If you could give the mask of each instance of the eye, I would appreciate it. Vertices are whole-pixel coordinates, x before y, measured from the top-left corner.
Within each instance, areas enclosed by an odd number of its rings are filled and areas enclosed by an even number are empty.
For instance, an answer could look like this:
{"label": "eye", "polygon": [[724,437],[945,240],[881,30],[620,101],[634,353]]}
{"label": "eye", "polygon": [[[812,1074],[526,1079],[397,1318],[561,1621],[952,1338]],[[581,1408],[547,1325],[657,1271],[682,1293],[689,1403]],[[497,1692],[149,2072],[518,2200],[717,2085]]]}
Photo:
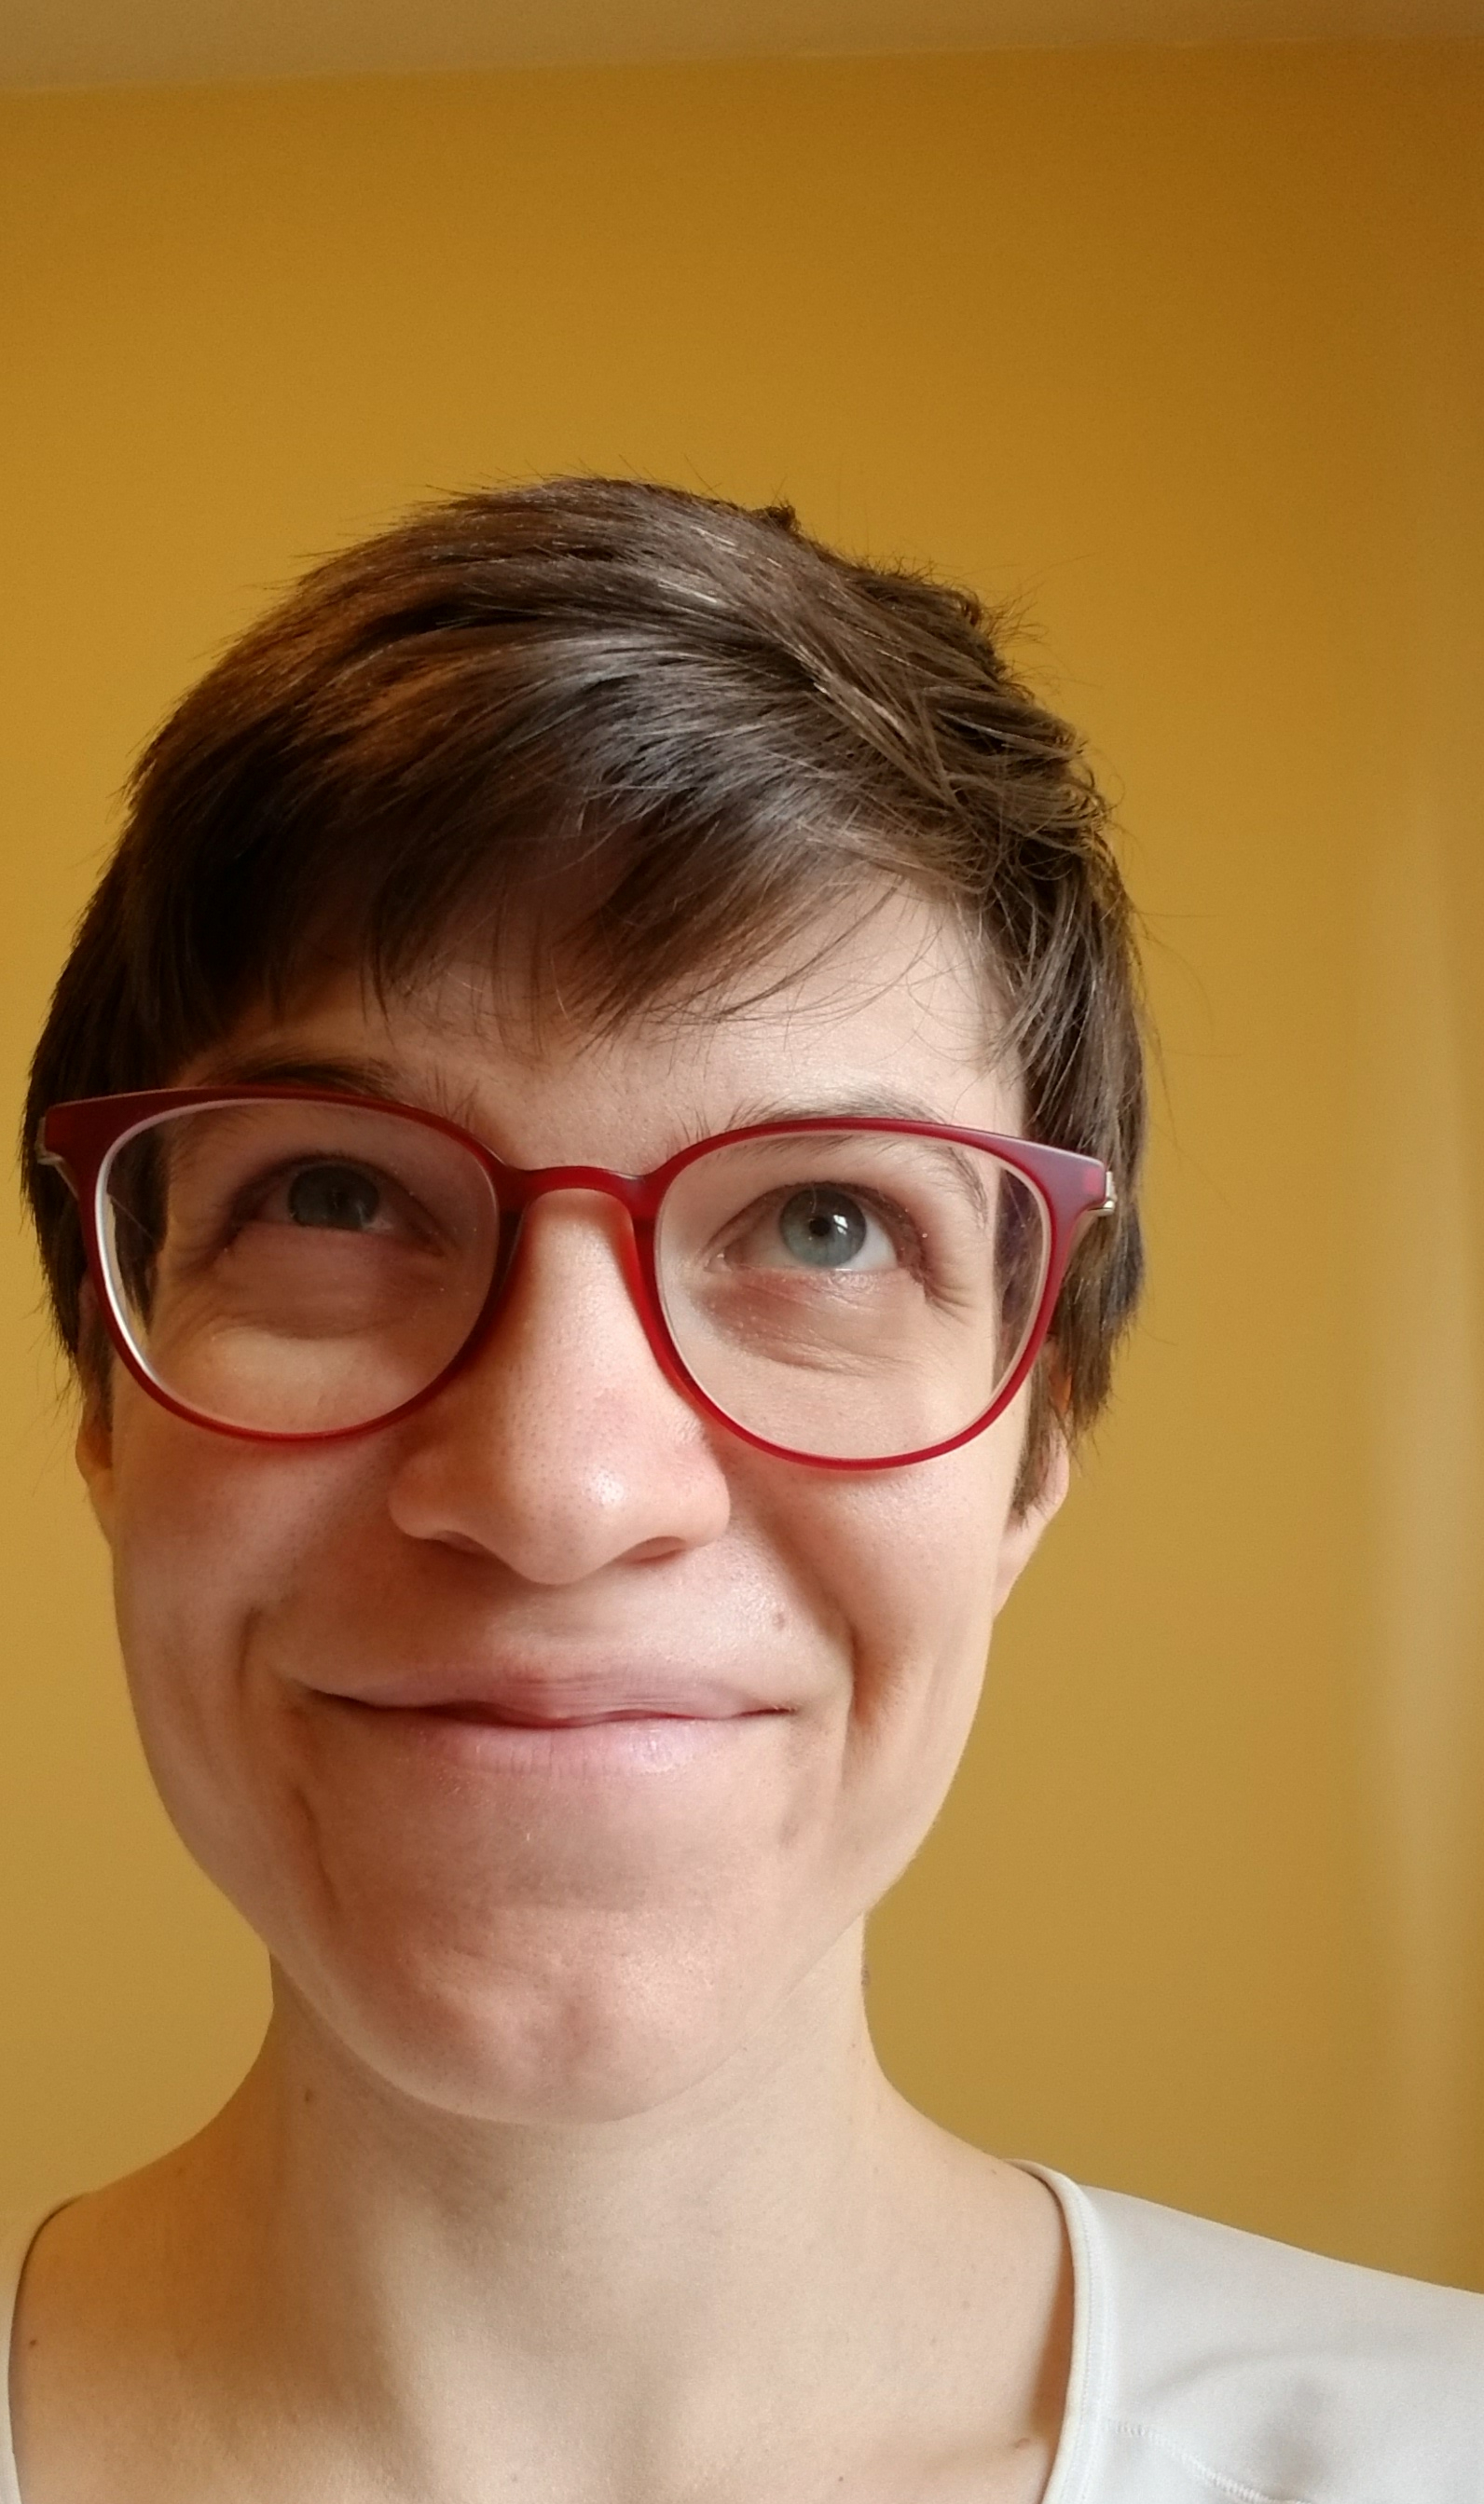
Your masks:
{"label": "eye", "polygon": [[346,1164],[324,1163],[301,1168],[287,1184],[285,1200],[288,1215],[296,1226],[362,1233],[372,1227],[381,1211],[382,1192],[373,1177],[362,1169]]}
{"label": "eye", "polygon": [[883,1226],[855,1196],[838,1189],[814,1184],[792,1194],[777,1209],[776,1221],[778,1241],[789,1256],[813,1269],[826,1270],[895,1266],[898,1255]]}

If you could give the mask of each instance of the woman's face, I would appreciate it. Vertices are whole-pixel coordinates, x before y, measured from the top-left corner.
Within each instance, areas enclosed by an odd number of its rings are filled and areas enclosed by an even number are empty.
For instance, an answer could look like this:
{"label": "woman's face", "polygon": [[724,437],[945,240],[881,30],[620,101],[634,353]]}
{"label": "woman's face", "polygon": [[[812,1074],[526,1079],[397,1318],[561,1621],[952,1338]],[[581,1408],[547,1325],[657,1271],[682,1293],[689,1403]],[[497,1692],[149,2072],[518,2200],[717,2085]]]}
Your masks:
{"label": "woman's face", "polygon": [[[79,1450],[115,1559],[122,1645],[144,1742],[164,1801],[189,1847],[261,1935],[298,2000],[387,2080],[449,2109],[495,2118],[602,2118],[646,2109],[707,2075],[773,2025],[910,1860],[941,1804],[974,1714],[993,1617],[1061,1489],[1012,1518],[1023,1402],[965,1447],[924,1464],[852,1476],[768,1456],[703,1419],[658,1371],[619,1265],[615,1202],[563,1193],[532,1210],[501,1316],[472,1364],[398,1425],[321,1447],[250,1444],[177,1420],[116,1369],[111,1425],[90,1410]],[[983,991],[956,938],[923,907],[894,902],[758,1007],[705,1022],[638,1020],[601,1043],[551,1017],[536,1048],[477,974],[448,976],[383,1012],[338,977],[280,1020],[258,1014],[186,1077],[226,1077],[250,1058],[377,1064],[396,1095],[451,1110],[509,1163],[652,1169],[691,1137],[849,1100],[986,1129],[1018,1128],[1014,1084],[987,1064]],[[497,1726],[511,1711],[550,1728]]]}

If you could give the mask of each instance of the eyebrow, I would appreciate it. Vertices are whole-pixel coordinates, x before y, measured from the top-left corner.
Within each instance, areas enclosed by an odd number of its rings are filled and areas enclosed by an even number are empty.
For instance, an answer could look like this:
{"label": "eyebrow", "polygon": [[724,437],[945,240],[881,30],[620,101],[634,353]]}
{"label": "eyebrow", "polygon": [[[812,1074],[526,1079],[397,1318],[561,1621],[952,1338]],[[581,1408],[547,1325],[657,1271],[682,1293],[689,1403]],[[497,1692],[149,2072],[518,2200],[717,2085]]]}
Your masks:
{"label": "eyebrow", "polygon": [[843,1121],[880,1119],[916,1122],[945,1127],[978,1127],[952,1123],[940,1104],[882,1088],[846,1093],[821,1092],[804,1096],[750,1100],[736,1107],[728,1128],[744,1128],[756,1123],[787,1122],[821,1117],[837,1118]]}
{"label": "eyebrow", "polygon": [[[195,1083],[210,1085],[290,1085],[351,1095],[390,1105],[405,1104],[435,1113],[465,1128],[471,1127],[469,1094],[443,1088],[434,1072],[421,1081],[402,1065],[373,1056],[336,1055],[308,1057],[273,1050],[221,1058],[211,1061]],[[925,1123],[931,1126],[981,1128],[949,1122],[942,1107],[924,1098],[886,1088],[739,1100],[716,1129],[687,1126],[687,1142],[753,1126],[823,1118],[846,1122],[877,1119]]]}
{"label": "eyebrow", "polygon": [[[438,1110],[445,1093],[435,1081],[424,1085],[403,1065],[369,1055],[304,1055],[270,1050],[210,1059],[193,1084],[296,1084],[421,1104],[436,1098]],[[944,1110],[926,1099],[883,1088],[739,1100],[726,1127],[825,1116],[846,1119],[884,1118],[945,1124]]]}
{"label": "eyebrow", "polygon": [[356,1096],[390,1104],[407,1104],[459,1119],[435,1078],[427,1085],[398,1064],[370,1056],[305,1056],[269,1050],[261,1053],[214,1058],[192,1082],[201,1085],[287,1085]]}
{"label": "eyebrow", "polygon": [[[881,1089],[863,1094],[810,1099],[796,1103],[779,1100],[766,1103],[759,1109],[743,1108],[728,1128],[747,1128],[753,1123],[785,1122],[820,1116],[847,1122],[879,1119],[926,1124],[935,1128],[980,1128],[975,1125],[949,1124],[942,1110],[916,1098]],[[970,1156],[954,1141],[940,1141],[940,1149],[956,1171],[981,1217],[988,1216],[989,1204],[982,1176]]]}

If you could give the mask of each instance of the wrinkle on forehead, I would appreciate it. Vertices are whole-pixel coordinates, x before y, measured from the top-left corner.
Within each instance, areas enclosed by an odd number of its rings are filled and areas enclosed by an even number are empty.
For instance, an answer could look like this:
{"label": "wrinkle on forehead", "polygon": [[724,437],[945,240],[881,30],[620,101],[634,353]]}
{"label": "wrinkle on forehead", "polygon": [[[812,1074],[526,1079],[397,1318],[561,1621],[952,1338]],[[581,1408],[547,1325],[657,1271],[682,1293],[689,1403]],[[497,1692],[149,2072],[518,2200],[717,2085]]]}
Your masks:
{"label": "wrinkle on forehead", "polygon": [[[567,997],[556,980],[536,981],[521,947],[493,968],[484,952],[444,958],[390,988],[353,958],[327,965],[279,1008],[264,1000],[202,1061],[201,1077],[290,1076],[296,1083],[328,1083],[290,1064],[352,1061],[367,1069],[370,1091],[436,1110],[510,1154],[510,1116],[524,1098],[534,1108],[575,1078],[592,1119],[591,1139],[630,1138],[625,1158],[657,1162],[682,1145],[727,1129],[821,1113],[934,1121],[1017,1131],[1023,1118],[1023,1082],[1005,1021],[995,1015],[988,984],[955,922],[940,909],[899,892],[878,900],[871,914],[838,915],[802,962],[797,949],[758,957],[732,979],[639,1005],[621,1019],[595,1019]],[[530,1154],[548,1163],[543,1113]]]}
{"label": "wrinkle on forehead", "polygon": [[620,1017],[598,1016],[585,1005],[581,988],[565,985],[561,958],[551,952],[539,960],[519,941],[493,956],[453,952],[391,987],[379,985],[368,967],[360,970],[362,999],[368,1015],[390,1008],[433,1033],[478,1047],[496,1039],[503,1059],[532,1066],[596,1048],[626,1030],[656,1040],[669,1033],[694,1051],[697,1038],[726,1028],[771,1033],[784,1050],[877,1002],[907,996],[920,1024],[949,1032],[967,1076],[999,1076],[1018,1092],[1020,1071],[1007,1006],[993,964],[976,958],[958,922],[942,909],[899,890],[884,889],[857,908],[829,911],[810,945],[758,951],[729,972],[719,969],[639,1002]]}

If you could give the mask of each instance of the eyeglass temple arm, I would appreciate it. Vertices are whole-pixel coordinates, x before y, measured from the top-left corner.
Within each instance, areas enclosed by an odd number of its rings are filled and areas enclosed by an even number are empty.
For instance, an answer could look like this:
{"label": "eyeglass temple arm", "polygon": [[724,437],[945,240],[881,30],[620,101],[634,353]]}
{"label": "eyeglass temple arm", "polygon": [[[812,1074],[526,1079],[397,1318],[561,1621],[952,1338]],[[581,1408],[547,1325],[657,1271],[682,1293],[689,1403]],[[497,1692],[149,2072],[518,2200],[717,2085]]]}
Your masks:
{"label": "eyeglass temple arm", "polygon": [[59,1173],[75,1200],[80,1198],[79,1186],[70,1165],[62,1156],[48,1147],[45,1137],[45,1116],[38,1128],[34,1150],[37,1162]]}
{"label": "eyeglass temple arm", "polygon": [[1088,1229],[1095,1221],[1115,1213],[1118,1205],[1117,1188],[1110,1171],[1104,1196],[1100,1201],[1085,1206],[1073,1221],[1069,1237],[1069,1253],[1080,1246]]}

